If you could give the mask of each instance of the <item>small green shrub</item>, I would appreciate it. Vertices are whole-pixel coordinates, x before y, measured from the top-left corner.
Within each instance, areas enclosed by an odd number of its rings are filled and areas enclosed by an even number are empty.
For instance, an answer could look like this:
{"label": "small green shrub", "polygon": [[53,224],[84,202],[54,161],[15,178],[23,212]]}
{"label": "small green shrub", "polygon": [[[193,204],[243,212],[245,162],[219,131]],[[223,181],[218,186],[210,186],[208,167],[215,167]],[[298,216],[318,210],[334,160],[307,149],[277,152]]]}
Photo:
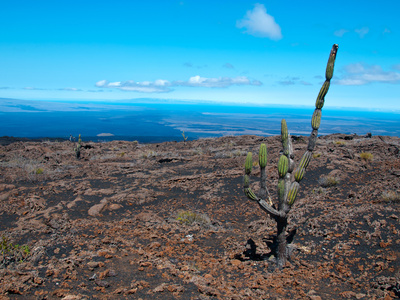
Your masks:
{"label": "small green shrub", "polygon": [[41,168],[37,168],[35,172],[37,175],[42,174],[43,174],[44,170]]}
{"label": "small green shrub", "polygon": [[363,160],[368,162],[373,160],[373,154],[372,154],[369,152],[363,152],[361,153],[360,154],[360,158]]}
{"label": "small green shrub", "polygon": [[320,187],[317,188],[312,190],[312,193],[315,195],[322,195],[326,194],[326,190],[324,188]]}
{"label": "small green shrub", "polygon": [[208,225],[211,223],[209,218],[205,215],[194,212],[187,210],[189,211],[180,211],[178,214],[176,219],[182,224],[189,225],[193,225],[191,224],[197,223],[204,226],[204,225]]}
{"label": "small green shrub", "polygon": [[313,155],[313,158],[317,158],[321,156],[321,153],[313,153],[312,157]]}
{"label": "small green shrub", "polygon": [[157,157],[158,155],[158,153],[152,150],[148,150],[147,152],[143,153],[142,154],[142,158],[148,158]]}
{"label": "small green shrub", "polygon": [[322,176],[318,181],[318,182],[320,186],[325,188],[328,187],[336,186],[339,182],[339,179],[333,176]]}
{"label": "small green shrub", "polygon": [[236,150],[232,152],[233,156],[236,157],[247,156],[247,151],[241,150]]}
{"label": "small green shrub", "polygon": [[343,141],[337,140],[339,141],[335,141],[334,144],[341,146],[346,145],[346,143],[347,142]]}
{"label": "small green shrub", "polygon": [[400,202],[400,194],[395,191],[386,191],[382,193],[382,200],[385,202]]}
{"label": "small green shrub", "polygon": [[31,254],[30,249],[28,245],[23,245],[21,246],[17,244],[13,244],[4,236],[2,236],[2,240],[0,244],[0,264],[3,265],[7,265],[13,262],[22,262]]}

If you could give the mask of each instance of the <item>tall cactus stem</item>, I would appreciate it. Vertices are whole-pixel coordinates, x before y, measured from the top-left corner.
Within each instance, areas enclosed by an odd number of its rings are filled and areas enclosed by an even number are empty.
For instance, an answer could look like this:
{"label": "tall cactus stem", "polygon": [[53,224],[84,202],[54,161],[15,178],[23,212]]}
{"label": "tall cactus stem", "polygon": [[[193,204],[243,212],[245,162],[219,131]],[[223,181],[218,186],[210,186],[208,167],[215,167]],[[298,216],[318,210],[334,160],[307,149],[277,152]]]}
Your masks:
{"label": "tall cactus stem", "polygon": [[297,168],[294,175],[297,182],[299,182],[303,179],[306,169],[307,168],[312,156],[311,152],[307,151],[303,154],[303,155]]}
{"label": "tall cactus stem", "polygon": [[[267,149],[265,144],[261,144],[259,154],[260,176],[260,189],[258,196],[250,188],[250,175],[252,168],[252,156],[251,152],[248,153],[245,164],[245,172],[243,185],[245,195],[251,200],[258,202],[259,206],[269,214],[277,222],[276,253],[278,267],[283,268],[289,255],[289,249],[287,245],[286,234],[286,230],[288,219],[288,215],[296,200],[300,187],[299,183],[303,178],[312,156],[312,153],[316,145],[321,119],[325,98],[330,86],[330,81],[333,75],[334,65],[339,45],[335,44],[332,47],[326,68],[325,77],[326,79],[319,92],[315,105],[315,109],[311,119],[312,132],[310,134],[306,152],[303,155],[296,170],[295,167],[291,138],[284,118],[281,123],[281,138],[283,154],[280,157],[278,163],[278,172],[279,176],[277,188],[278,208],[273,204],[268,192],[266,185],[266,180]],[[268,195],[269,204],[264,200]],[[294,176],[291,174],[295,170]]]}
{"label": "tall cactus stem", "polygon": [[280,178],[282,178],[287,174],[288,170],[288,160],[287,156],[283,155],[281,155],[279,160],[278,163],[278,173]]}
{"label": "tall cactus stem", "polygon": [[252,169],[252,163],[253,165],[252,157],[252,153],[250,152],[248,152],[245,163],[245,171],[246,175],[249,175],[251,173]]}
{"label": "tall cactus stem", "polygon": [[330,81],[325,81],[322,87],[321,88],[317,98],[315,106],[319,109],[323,109],[322,108],[324,104],[324,99],[329,89],[330,85]]}
{"label": "tall cactus stem", "polygon": [[267,148],[265,144],[263,142],[260,146],[259,157],[259,164],[260,168],[265,168],[267,164]]}
{"label": "tall cactus stem", "polygon": [[300,186],[298,182],[297,183],[296,181],[291,184],[288,194],[288,203],[289,205],[293,205],[297,196],[299,189]]}
{"label": "tall cactus stem", "polygon": [[245,188],[249,188],[250,183],[250,179],[248,175],[246,174],[244,177],[244,185],[243,183],[244,187]]}
{"label": "tall cactus stem", "polygon": [[318,130],[320,125],[321,119],[321,114],[322,116],[321,109],[315,109],[311,120],[311,125],[314,130]]}
{"label": "tall cactus stem", "polygon": [[282,119],[281,124],[281,138],[283,149],[283,151],[284,155],[288,156],[289,152],[289,138],[290,138],[288,133],[287,124],[285,119]]}

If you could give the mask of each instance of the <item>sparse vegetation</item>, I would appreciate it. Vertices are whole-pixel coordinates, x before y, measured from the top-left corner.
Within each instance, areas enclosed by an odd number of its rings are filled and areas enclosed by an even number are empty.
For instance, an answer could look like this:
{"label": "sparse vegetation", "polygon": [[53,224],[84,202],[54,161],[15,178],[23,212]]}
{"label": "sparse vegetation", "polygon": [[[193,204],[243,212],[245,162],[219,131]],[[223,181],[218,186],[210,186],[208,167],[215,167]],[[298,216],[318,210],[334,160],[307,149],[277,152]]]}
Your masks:
{"label": "sparse vegetation", "polygon": [[322,195],[326,193],[326,190],[322,187],[321,186],[312,190],[312,193],[316,195]]}
{"label": "sparse vegetation", "polygon": [[13,244],[9,241],[7,237],[3,236],[2,235],[2,240],[0,244],[0,261],[1,265],[7,265],[13,262],[22,262],[31,254],[29,246],[25,245],[21,246],[17,244]]}
{"label": "sparse vegetation", "polygon": [[180,211],[178,214],[176,219],[182,224],[189,225],[195,224],[196,223],[203,226],[207,226],[211,223],[209,218],[206,215],[194,212],[193,212],[189,210],[185,211]]}
{"label": "sparse vegetation", "polygon": [[313,153],[312,157],[315,158],[319,158],[321,155],[321,153]]}
{"label": "sparse vegetation", "polygon": [[[1,162],[0,165],[11,169],[19,169],[22,171],[19,175],[20,179],[26,180],[34,182],[43,177],[44,171],[42,164],[39,160],[27,158],[23,156],[19,155],[14,155],[7,161]],[[10,173],[17,175],[17,172],[14,170]]]}
{"label": "sparse vegetation", "polygon": [[340,182],[338,178],[334,176],[322,176],[318,181],[319,185],[324,188],[331,187],[335,186]]}
{"label": "sparse vegetation", "polygon": [[200,147],[197,148],[193,150],[192,151],[192,155],[198,155],[200,156],[204,154],[204,152],[202,148]]}
{"label": "sparse vegetation", "polygon": [[341,146],[347,145],[346,144],[346,142],[345,141],[337,140],[339,141],[335,141],[334,144]]}
{"label": "sparse vegetation", "polygon": [[149,158],[156,157],[158,156],[158,153],[157,152],[152,150],[148,150],[148,151],[142,153],[142,158],[147,158],[145,159]]}
{"label": "sparse vegetation", "polygon": [[385,202],[389,202],[391,203],[396,202],[400,202],[400,194],[398,192],[394,191],[386,191],[382,193],[382,200]]}
{"label": "sparse vegetation", "polygon": [[365,161],[368,162],[372,161],[373,159],[373,154],[372,154],[369,152],[361,152],[360,154],[360,158]]}

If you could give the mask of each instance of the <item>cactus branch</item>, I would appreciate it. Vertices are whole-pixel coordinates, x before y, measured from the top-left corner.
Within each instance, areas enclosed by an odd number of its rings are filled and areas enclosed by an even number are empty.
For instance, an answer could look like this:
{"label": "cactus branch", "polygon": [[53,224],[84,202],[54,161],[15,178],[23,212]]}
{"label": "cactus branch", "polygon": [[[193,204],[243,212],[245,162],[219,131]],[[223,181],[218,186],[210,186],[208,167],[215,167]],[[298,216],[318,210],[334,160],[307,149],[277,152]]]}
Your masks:
{"label": "cactus branch", "polygon": [[[281,131],[282,153],[278,162],[278,178],[277,195],[278,209],[274,205],[267,188],[266,175],[267,149],[265,144],[261,144],[259,154],[260,178],[260,190],[257,196],[250,187],[250,176],[252,169],[252,152],[248,153],[245,164],[244,189],[244,193],[250,200],[258,202],[261,208],[267,212],[277,223],[277,236],[276,241],[277,245],[276,250],[277,264],[279,268],[284,267],[289,254],[286,237],[286,229],[288,221],[288,214],[294,204],[300,188],[299,182],[303,179],[312,156],[312,153],[315,147],[322,116],[322,109],[325,101],[325,97],[329,89],[331,79],[333,75],[334,65],[338,48],[338,44],[333,44],[328,61],[325,74],[326,79],[319,92],[315,105],[315,109],[311,119],[311,124],[312,130],[309,139],[307,149],[303,155],[296,169],[295,168],[293,149],[290,135],[287,126],[286,121],[283,119],[281,123]],[[268,198],[269,204],[264,200]],[[291,175],[294,170],[294,176]]]}

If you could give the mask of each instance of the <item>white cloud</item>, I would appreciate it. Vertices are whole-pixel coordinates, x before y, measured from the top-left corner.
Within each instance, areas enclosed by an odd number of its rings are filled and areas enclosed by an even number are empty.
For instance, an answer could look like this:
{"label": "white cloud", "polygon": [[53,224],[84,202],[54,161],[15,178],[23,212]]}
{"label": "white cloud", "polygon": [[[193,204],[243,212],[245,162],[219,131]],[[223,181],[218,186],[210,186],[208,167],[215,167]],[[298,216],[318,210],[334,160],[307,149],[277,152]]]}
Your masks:
{"label": "white cloud", "polygon": [[82,89],[75,88],[69,87],[67,88],[61,88],[57,90],[66,91],[82,91]]}
{"label": "white cloud", "polygon": [[258,86],[263,84],[259,80],[251,80],[245,76],[240,76],[233,78],[228,77],[210,78],[206,78],[198,75],[196,76],[190,77],[188,81],[174,81],[172,84],[175,86],[203,87],[214,88],[224,88],[235,85],[254,85]]}
{"label": "white cloud", "polygon": [[94,86],[101,88],[114,88],[119,89],[125,91],[132,91],[146,93],[162,93],[172,91],[167,87],[170,85],[169,81],[160,79],[153,82],[148,81],[140,82],[136,82],[132,80],[121,82],[109,82],[105,80],[98,81]]}
{"label": "white cloud", "polygon": [[130,91],[146,93],[164,93],[174,91],[170,88],[179,86],[188,87],[222,88],[226,88],[235,85],[248,85],[259,86],[263,84],[257,80],[252,80],[245,76],[240,76],[233,78],[228,77],[212,78],[207,78],[197,75],[192,77],[191,77],[186,81],[175,81],[171,82],[167,80],[159,79],[152,82],[149,81],[137,82],[131,80],[120,82],[109,82],[106,80],[99,81],[94,85],[99,88],[113,88],[125,91]]}
{"label": "white cloud", "polygon": [[364,28],[356,29],[355,28],[355,32],[359,35],[360,38],[364,38],[365,35],[369,32],[369,28],[367,27],[362,27]]}
{"label": "white cloud", "polygon": [[27,90],[45,90],[47,89],[33,87],[27,86],[29,87],[25,87],[22,89]]}
{"label": "white cloud", "polygon": [[381,83],[400,84],[400,73],[392,71],[384,71],[380,66],[376,65],[371,66],[362,63],[358,63],[349,65],[344,68],[344,77],[334,82],[341,85],[364,85],[372,83]]}
{"label": "white cloud", "polygon": [[253,10],[249,10],[246,14],[243,19],[237,21],[236,26],[239,28],[244,28],[245,30],[244,32],[251,35],[259,37],[265,37],[269,38],[273,40],[278,40],[282,38],[281,29],[279,25],[275,21],[274,17],[268,14],[266,9],[264,5],[256,3]]}
{"label": "white cloud", "polygon": [[334,33],[334,35],[338,37],[342,37],[345,33],[349,32],[348,30],[344,29],[339,29],[341,30],[336,30]]}
{"label": "white cloud", "polygon": [[95,85],[97,87],[102,87],[107,84],[107,81],[105,80],[100,80],[102,81],[98,81]]}

